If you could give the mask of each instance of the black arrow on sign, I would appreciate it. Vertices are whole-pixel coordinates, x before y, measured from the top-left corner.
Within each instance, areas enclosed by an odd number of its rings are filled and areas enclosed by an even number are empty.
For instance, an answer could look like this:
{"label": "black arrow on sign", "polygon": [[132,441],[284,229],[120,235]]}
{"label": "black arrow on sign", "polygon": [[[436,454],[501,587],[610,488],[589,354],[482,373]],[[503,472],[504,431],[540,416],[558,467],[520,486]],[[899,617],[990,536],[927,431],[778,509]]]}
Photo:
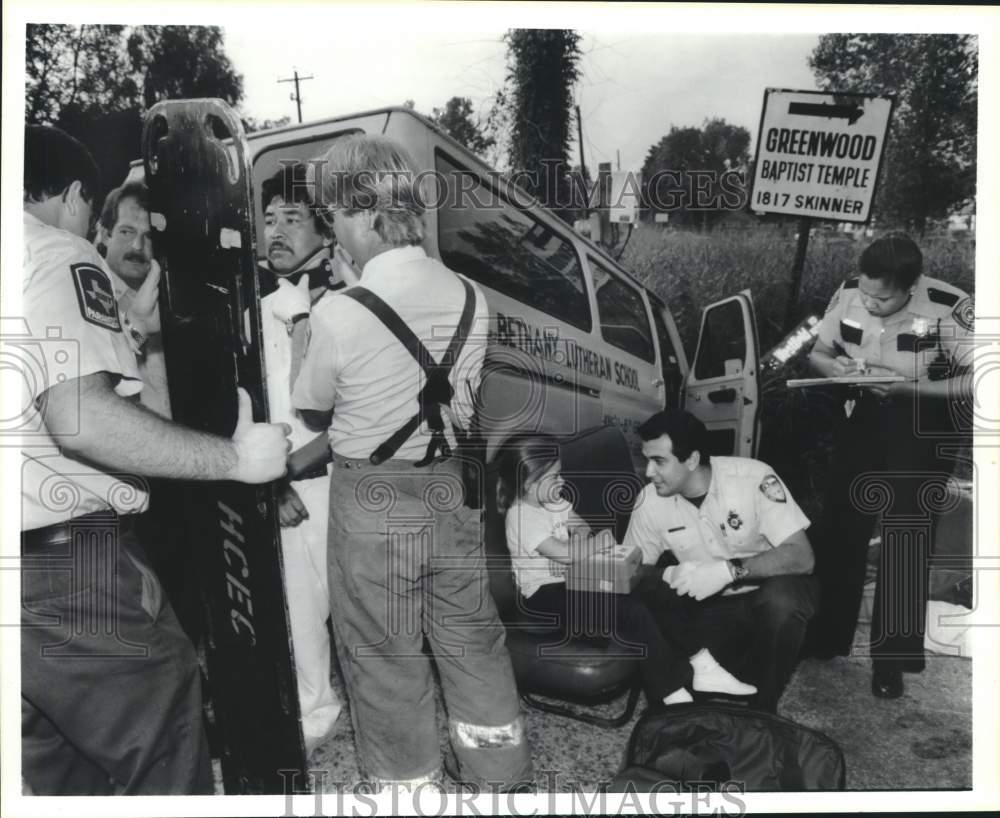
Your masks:
{"label": "black arrow on sign", "polygon": [[788,113],[804,116],[831,118],[846,118],[852,126],[864,113],[863,109],[855,105],[823,103],[819,104],[796,102],[789,102]]}

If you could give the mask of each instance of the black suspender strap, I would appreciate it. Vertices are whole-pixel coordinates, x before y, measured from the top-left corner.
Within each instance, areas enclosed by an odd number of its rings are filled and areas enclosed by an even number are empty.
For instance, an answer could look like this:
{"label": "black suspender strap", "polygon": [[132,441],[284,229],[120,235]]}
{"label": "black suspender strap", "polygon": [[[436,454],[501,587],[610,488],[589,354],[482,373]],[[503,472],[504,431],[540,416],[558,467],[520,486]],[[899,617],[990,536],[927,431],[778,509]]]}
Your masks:
{"label": "black suspender strap", "polygon": [[450,406],[453,390],[449,381],[450,374],[470,332],[475,309],[475,293],[468,281],[460,277],[465,293],[465,302],[458,326],[440,362],[436,362],[425,346],[398,314],[376,294],[361,286],[351,287],[338,294],[352,299],[366,308],[390,331],[424,370],[427,380],[418,397],[419,411],[369,456],[370,461],[376,465],[392,457],[398,450],[416,431],[425,419],[431,431],[431,438],[425,457],[415,465],[424,467],[438,456],[438,452],[447,457],[452,452],[445,436],[441,405]]}

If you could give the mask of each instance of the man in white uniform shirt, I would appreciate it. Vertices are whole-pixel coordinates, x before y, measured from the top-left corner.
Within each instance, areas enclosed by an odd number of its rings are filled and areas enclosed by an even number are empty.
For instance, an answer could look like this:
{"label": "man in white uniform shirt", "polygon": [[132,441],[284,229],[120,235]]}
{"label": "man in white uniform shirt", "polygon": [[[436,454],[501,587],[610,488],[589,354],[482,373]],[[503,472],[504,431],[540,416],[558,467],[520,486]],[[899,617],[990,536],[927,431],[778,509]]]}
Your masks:
{"label": "man in white uniform shirt", "polygon": [[818,592],[812,572],[813,552],[805,531],[810,524],[778,477],[765,463],[747,458],[708,456],[705,424],[684,410],[669,410],[652,415],[639,429],[650,482],[643,491],[633,512],[624,544],[641,548],[645,564],[667,565],[662,574],[644,582],[643,592],[654,615],[677,626],[678,617],[702,635],[701,640],[724,666],[746,660],[747,667],[736,672],[738,677],[758,687],[753,706],[773,713],[795,666],[808,620],[814,614]]}
{"label": "man in white uniform shirt", "polygon": [[[290,424],[292,445],[297,451],[318,436],[308,430],[291,406],[291,388],[301,365],[308,337],[310,311],[330,299],[333,292],[358,279],[345,263],[333,260],[330,228],[308,201],[303,164],[287,165],[262,184],[262,203],[264,210],[264,244],[268,265],[261,268],[261,325],[270,417]],[[310,466],[303,474],[290,472],[287,479],[280,484],[278,496],[285,584],[295,663],[302,727],[308,754],[331,733],[342,707],[331,685],[331,643],[326,624],[331,611],[327,583],[327,535],[329,495],[329,470],[325,462]]]}
{"label": "man in white uniform shirt", "polygon": [[35,343],[26,347],[47,379],[29,379],[28,400],[41,421],[22,436],[22,573],[21,644],[22,776],[33,793],[47,795],[213,793],[213,779],[202,721],[200,682],[195,652],[147,564],[144,545],[133,518],[148,505],[143,481],[131,475],[263,483],[283,475],[288,449],[287,426],[252,423],[250,396],[240,390],[237,426],[231,439],[178,426],[135,402],[140,389],[134,349],[125,338],[128,326],[147,336],[156,328],[156,297],[136,299],[150,310],[118,311],[110,272],[86,238],[99,172],[86,147],[59,129],[32,125],[25,129],[24,214],[24,316]]}
{"label": "man in white uniform shirt", "polygon": [[361,773],[374,782],[419,782],[438,780],[441,774],[431,663],[422,650],[425,635],[433,651],[448,712],[450,739],[462,780],[512,785],[530,778],[530,758],[504,632],[488,589],[479,511],[466,508],[455,431],[470,426],[485,353],[488,307],[480,290],[425,254],[423,208],[408,159],[397,145],[384,137],[350,136],[337,141],[316,167],[322,170],[322,203],[330,209],[336,240],[362,269],[361,284],[337,294],[311,312],[312,336],[292,400],[312,429],[328,429],[334,459],[330,493],[329,582],[336,640],[349,696]]}
{"label": "man in white uniform shirt", "polygon": [[[102,208],[95,241],[108,266],[115,275],[112,281],[120,309],[127,310],[137,297],[148,276],[155,276],[147,290],[158,283],[160,272],[158,264],[153,257],[152,232],[149,210],[149,192],[144,182],[132,180],[109,192]],[[161,333],[154,333],[146,337],[133,335],[133,340],[140,338],[141,343],[136,343],[138,369],[143,382],[140,400],[144,405],[165,417],[171,417]]]}

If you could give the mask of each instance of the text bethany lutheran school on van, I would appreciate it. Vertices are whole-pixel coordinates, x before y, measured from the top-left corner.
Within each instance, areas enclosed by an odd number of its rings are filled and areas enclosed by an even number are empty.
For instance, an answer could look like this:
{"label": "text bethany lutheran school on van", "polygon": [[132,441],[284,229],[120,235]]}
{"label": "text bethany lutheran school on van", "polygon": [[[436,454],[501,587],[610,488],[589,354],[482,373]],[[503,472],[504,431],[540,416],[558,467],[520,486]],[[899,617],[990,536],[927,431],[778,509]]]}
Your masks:
{"label": "text bethany lutheran school on van", "polygon": [[498,312],[496,316],[497,329],[494,337],[490,337],[490,342],[513,348],[539,359],[570,367],[578,372],[639,391],[639,373],[635,368],[589,349],[570,338],[559,338],[558,327],[534,328],[519,317],[507,316]]}

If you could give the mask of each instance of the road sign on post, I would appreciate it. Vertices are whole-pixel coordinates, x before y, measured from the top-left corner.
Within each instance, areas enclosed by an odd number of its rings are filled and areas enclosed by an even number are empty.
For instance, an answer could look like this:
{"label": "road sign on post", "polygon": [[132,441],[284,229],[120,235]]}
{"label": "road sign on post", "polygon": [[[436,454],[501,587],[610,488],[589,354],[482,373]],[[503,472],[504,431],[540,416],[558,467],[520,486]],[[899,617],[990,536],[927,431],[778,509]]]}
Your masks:
{"label": "road sign on post", "polygon": [[884,150],[886,134],[894,100],[888,96],[766,89],[757,144],[750,208],[754,211],[863,223],[868,221]]}

